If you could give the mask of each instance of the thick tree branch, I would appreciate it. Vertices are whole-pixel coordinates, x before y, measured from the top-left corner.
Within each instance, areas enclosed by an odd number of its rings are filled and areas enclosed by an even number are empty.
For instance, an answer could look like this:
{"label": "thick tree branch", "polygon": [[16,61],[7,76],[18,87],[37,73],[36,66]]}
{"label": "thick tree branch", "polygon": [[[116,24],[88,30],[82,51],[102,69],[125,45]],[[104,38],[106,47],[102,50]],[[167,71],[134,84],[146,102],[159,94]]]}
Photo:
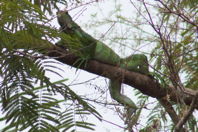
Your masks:
{"label": "thick tree branch", "polygon": [[[48,56],[52,57],[61,62],[69,65],[86,71],[95,74],[108,78],[117,78],[121,76],[122,76],[123,83],[124,83],[133,87],[139,90],[144,94],[158,99],[169,97],[171,101],[173,101],[177,103],[179,103],[176,97],[175,89],[173,87],[169,87],[165,88],[161,87],[157,80],[150,76],[144,75],[139,73],[128,71],[112,65],[105,64],[95,60],[89,60],[86,65],[87,66],[83,65],[79,66],[76,62],[80,58],[71,53],[69,53],[65,50],[57,46],[53,46],[53,48],[50,48],[49,51]],[[185,93],[184,94],[184,102],[188,105],[190,105],[195,95],[192,91],[188,90],[193,94],[189,95]],[[194,107],[198,110],[198,99],[195,103]]]}

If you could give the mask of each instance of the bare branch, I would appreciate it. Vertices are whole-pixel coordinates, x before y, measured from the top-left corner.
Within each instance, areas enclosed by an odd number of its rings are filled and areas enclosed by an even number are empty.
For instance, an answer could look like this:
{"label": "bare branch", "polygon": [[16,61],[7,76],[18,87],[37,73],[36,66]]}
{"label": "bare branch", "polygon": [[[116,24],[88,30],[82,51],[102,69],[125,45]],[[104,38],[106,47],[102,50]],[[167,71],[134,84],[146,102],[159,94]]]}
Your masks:
{"label": "bare branch", "polygon": [[189,19],[186,15],[176,8],[176,5],[175,7],[176,11],[171,10],[167,5],[167,3],[166,5],[163,1],[159,0],[158,0],[169,12],[167,13],[171,13],[174,14],[178,16],[182,19],[188,23],[189,23],[197,28],[198,28],[198,24],[190,19],[190,17]]}
{"label": "bare branch", "polygon": [[159,99],[160,104],[165,108],[166,112],[168,112],[168,113],[170,117],[174,123],[175,124],[177,124],[179,122],[179,118],[177,114],[170,103],[165,99]]}
{"label": "bare branch", "polygon": [[180,130],[182,127],[187,121],[192,114],[195,108],[195,104],[198,97],[198,92],[196,92],[196,94],[193,100],[192,101],[188,111],[186,111],[186,112],[179,122],[177,124],[175,128],[175,132],[180,132]]}

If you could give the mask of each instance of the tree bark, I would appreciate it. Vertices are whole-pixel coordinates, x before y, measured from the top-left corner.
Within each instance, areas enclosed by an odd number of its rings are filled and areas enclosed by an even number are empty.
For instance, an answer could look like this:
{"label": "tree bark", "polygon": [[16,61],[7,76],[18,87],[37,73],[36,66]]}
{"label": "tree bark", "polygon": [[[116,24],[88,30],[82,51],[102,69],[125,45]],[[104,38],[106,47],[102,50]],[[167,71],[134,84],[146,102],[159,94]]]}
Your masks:
{"label": "tree bark", "polygon": [[[152,97],[158,99],[162,99],[162,98],[168,101],[172,101],[176,103],[179,103],[177,98],[176,95],[175,89],[171,86],[164,88],[158,83],[158,81],[151,76],[145,75],[140,73],[129,71],[126,70],[112,65],[106,64],[103,63],[95,60],[90,60],[86,62],[86,65],[81,64],[79,67],[78,63],[76,63],[79,58],[73,54],[68,52],[65,50],[57,46],[53,46],[53,48],[50,48],[47,55],[63,63],[86,71],[95,74],[108,78],[115,78],[122,77],[123,83],[133,87],[133,88],[137,89],[143,93],[144,94]],[[184,102],[188,105],[190,105],[195,95],[195,92],[188,90],[191,94],[184,93]],[[198,99],[195,104],[195,108],[198,109]]]}

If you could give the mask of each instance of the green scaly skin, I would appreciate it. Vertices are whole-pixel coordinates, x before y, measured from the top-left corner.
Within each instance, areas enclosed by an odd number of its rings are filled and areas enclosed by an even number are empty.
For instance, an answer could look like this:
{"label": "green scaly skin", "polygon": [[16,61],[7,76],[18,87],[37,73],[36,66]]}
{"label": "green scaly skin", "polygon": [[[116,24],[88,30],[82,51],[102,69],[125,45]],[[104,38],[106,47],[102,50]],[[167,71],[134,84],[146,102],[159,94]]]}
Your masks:
{"label": "green scaly skin", "polygon": [[[57,13],[58,17],[58,21],[61,27],[61,30],[72,38],[78,39],[81,44],[81,48],[77,50],[81,52],[85,58],[90,59],[94,59],[103,63],[104,63],[120,67],[127,70],[144,74],[149,74],[147,57],[145,55],[141,54],[135,54],[125,58],[120,58],[113,50],[103,43],[98,40],[95,39],[91,36],[85,32],[73,21],[71,17],[67,12],[62,11]],[[109,88],[111,96],[111,97],[120,103],[131,108],[131,109],[136,110],[137,108],[135,104],[131,99],[126,96],[121,94],[121,83],[119,79],[118,80],[110,78],[110,83]],[[64,42],[68,40],[64,40],[62,44],[63,46],[68,47],[69,42]]]}
{"label": "green scaly skin", "polygon": [[[82,54],[81,55],[86,58],[90,58],[94,55],[96,47],[97,40],[92,37],[81,29],[72,19],[70,15],[66,12],[62,12],[62,11],[57,13],[58,19],[58,21],[61,27],[61,31],[62,31],[66,34],[71,38],[79,40],[78,42],[80,42],[80,49],[79,49]],[[68,46],[67,44],[66,48]],[[65,43],[65,40],[64,41]]]}

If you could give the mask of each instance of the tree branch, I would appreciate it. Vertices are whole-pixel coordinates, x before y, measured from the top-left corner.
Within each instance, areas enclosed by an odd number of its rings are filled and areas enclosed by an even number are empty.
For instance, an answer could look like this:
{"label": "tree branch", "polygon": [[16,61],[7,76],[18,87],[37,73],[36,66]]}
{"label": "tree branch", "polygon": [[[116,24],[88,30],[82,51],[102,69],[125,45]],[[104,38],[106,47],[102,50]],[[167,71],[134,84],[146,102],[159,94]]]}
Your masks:
{"label": "tree branch", "polygon": [[[90,60],[86,62],[86,65],[83,64],[79,65],[79,63],[75,63],[79,60],[80,57],[78,57],[71,53],[57,46],[53,46],[53,48],[48,49],[49,51],[47,55],[54,58],[59,61],[65,64],[67,64],[73,67],[81,69],[94,74],[108,78],[117,78],[122,76],[123,83],[124,83],[133,87],[139,90],[144,94],[158,99],[164,98],[169,95],[171,101],[173,101],[177,103],[179,103],[176,97],[175,89],[171,86],[165,88],[161,87],[157,80],[155,79],[151,76],[145,75],[138,73],[126,70],[113,65],[105,64],[101,62],[94,60]],[[188,90],[193,94],[190,95],[186,93],[184,93],[184,102],[188,105],[190,105],[195,95],[192,90]],[[198,100],[196,98],[195,106],[194,106],[197,110],[198,108]]]}
{"label": "tree branch", "polygon": [[[175,125],[177,125],[179,121],[179,118],[177,114],[173,108],[171,103],[167,101],[168,100],[161,98],[163,99],[159,99],[160,104],[165,108],[165,110],[169,115]],[[181,126],[180,131],[181,132],[185,132],[186,131],[184,127],[183,129]]]}
{"label": "tree branch", "polygon": [[192,114],[195,108],[195,104],[198,96],[198,92],[196,92],[196,94],[191,104],[189,109],[184,115],[181,119],[177,124],[175,128],[175,132],[180,132],[180,130],[182,127],[186,122]]}
{"label": "tree branch", "polygon": [[170,101],[169,103],[166,99],[159,99],[160,104],[164,107],[167,113],[168,113],[174,124],[177,124],[179,121],[178,115],[177,114],[173,108],[171,103],[170,105]]}

